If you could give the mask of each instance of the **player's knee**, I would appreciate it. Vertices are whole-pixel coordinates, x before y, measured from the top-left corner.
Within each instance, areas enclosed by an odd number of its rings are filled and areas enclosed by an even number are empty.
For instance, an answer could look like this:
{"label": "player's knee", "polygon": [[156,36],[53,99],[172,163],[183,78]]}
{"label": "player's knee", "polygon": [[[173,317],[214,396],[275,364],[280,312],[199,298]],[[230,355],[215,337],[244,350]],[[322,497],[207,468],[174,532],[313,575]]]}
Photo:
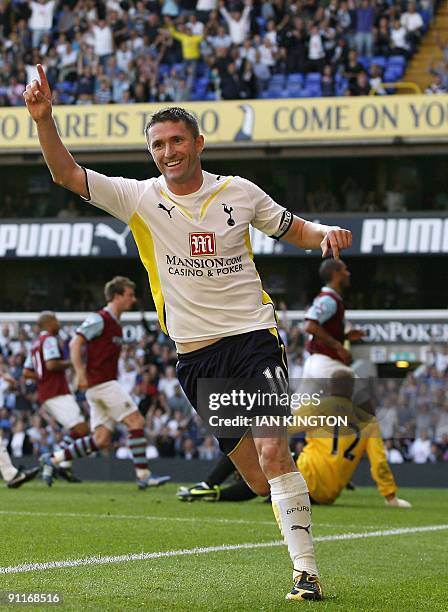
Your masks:
{"label": "player's knee", "polygon": [[272,478],[278,471],[284,472],[294,468],[290,453],[286,452],[279,440],[270,440],[262,446],[260,454],[260,466],[264,473],[268,478]]}
{"label": "player's knee", "polygon": [[94,434],[95,442],[96,446],[101,449],[109,447],[111,442],[111,433],[107,430],[99,430],[97,429]]}
{"label": "player's knee", "polygon": [[145,425],[145,423],[144,419],[142,415],[139,411],[135,411],[127,417],[124,421],[127,426],[130,430],[139,429],[144,429]]}
{"label": "player's knee", "polygon": [[74,426],[71,431],[77,435],[79,437],[83,437],[87,435],[88,435],[89,431],[88,424],[84,421],[83,421]]}
{"label": "player's knee", "polygon": [[264,472],[268,469],[268,470],[277,466],[281,462],[282,454],[280,445],[274,441],[267,441],[262,445],[261,451],[259,455],[260,461],[260,465]]}

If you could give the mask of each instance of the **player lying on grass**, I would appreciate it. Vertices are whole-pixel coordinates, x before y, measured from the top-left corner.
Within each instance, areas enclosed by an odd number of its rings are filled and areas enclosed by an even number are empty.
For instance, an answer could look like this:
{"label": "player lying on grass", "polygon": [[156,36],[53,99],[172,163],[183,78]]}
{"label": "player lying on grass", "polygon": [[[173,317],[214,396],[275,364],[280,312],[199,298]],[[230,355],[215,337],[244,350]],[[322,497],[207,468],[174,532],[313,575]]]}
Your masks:
{"label": "player lying on grass", "polygon": [[[66,377],[66,369],[72,366],[70,360],[65,360],[58,339],[60,324],[54,312],[45,311],[40,314],[38,320],[39,336],[33,343],[24,365],[24,377],[35,381],[37,388],[38,401],[44,414],[50,415],[66,431],[61,444],[61,448],[65,448],[70,445],[76,440],[87,435],[89,430],[78,404],[70,392]],[[81,482],[73,473],[71,459],[61,463],[58,467],[57,474],[69,482]],[[47,480],[48,485],[52,482]]]}
{"label": "player lying on grass", "polygon": [[[296,216],[274,201],[256,185],[240,177],[217,175],[203,171],[200,157],[206,144],[195,117],[184,109],[177,107],[163,109],[152,115],[145,129],[146,143],[161,176],[141,181],[120,177],[109,177],[78,165],[60,140],[52,114],[51,92],[42,65],[37,66],[39,78],[27,86],[24,96],[28,111],[37,125],[37,132],[45,160],[56,183],[76,193],[129,225],[137,244],[141,260],[148,272],[151,288],[161,327],[176,343],[179,357],[177,373],[180,384],[194,408],[198,408],[198,379],[241,378],[257,381],[262,389],[268,391],[275,375],[287,378],[287,366],[271,299],[264,291],[253,260],[249,229],[251,225],[274,239],[283,238],[301,249],[322,249],[323,255],[339,256],[340,251],[351,246],[351,231],[309,222]],[[235,432],[234,437],[220,439],[221,450],[228,454],[248,484],[260,494],[271,494],[275,515],[288,547],[293,567],[294,586],[286,598],[294,600],[320,600],[322,595],[312,540],[308,490],[304,480],[290,456],[286,428],[282,427],[271,436],[257,437],[250,428]],[[308,529],[292,528],[299,523]],[[299,509],[292,515],[291,508]]]}
{"label": "player lying on grass", "polygon": [[138,488],[143,489],[153,486],[158,486],[170,480],[169,476],[158,477],[151,473],[146,456],[147,443],[144,432],[144,419],[130,395],[117,383],[118,363],[122,342],[122,328],[119,321],[122,313],[131,308],[136,301],[134,282],[124,277],[116,277],[105,285],[104,291],[107,303],[106,307],[88,317],[78,329],[70,344],[71,359],[76,373],[78,390],[85,391],[90,410],[90,424],[93,435],[89,435],[74,441],[63,450],[42,457],[44,479],[51,485],[54,470],[67,460],[86,456],[100,449],[110,448],[116,423],[120,422],[128,426],[129,444],[135,468]]}
{"label": "player lying on grass", "polygon": [[[349,372],[343,369],[334,372],[331,379],[332,396],[322,399],[318,411],[318,415],[347,415],[349,424],[348,428],[321,428],[308,433],[306,437],[306,445],[297,459],[297,466],[306,480],[312,502],[322,504],[332,504],[350,482],[353,474],[364,454],[367,454],[371,467],[371,474],[388,507],[411,508],[411,503],[397,497],[397,486],[387,461],[379,426],[376,418],[356,407],[350,399],[353,391],[353,378]],[[201,499],[215,501],[241,501],[251,499],[257,495],[241,480],[228,487],[220,488],[221,483],[234,472],[234,467],[224,456],[204,481],[190,488],[181,487],[176,496],[183,501],[192,501]],[[295,413],[305,417],[310,408],[304,410],[299,408]]]}

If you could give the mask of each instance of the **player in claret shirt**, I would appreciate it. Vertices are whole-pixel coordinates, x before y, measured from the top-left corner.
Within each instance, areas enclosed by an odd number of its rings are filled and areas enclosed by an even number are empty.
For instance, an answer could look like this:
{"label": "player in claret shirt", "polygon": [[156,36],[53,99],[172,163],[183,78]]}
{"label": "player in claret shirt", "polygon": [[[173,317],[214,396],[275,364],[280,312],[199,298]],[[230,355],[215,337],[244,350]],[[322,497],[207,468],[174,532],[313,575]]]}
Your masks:
{"label": "player in claret shirt", "polygon": [[88,317],[78,329],[70,344],[70,352],[76,375],[78,390],[85,391],[90,410],[90,424],[93,434],[78,440],[63,450],[50,455],[45,455],[43,459],[44,466],[51,469],[59,466],[63,461],[86,456],[100,449],[109,448],[112,442],[112,436],[116,423],[123,422],[128,428],[130,448],[136,473],[138,488],[143,489],[152,486],[158,486],[170,480],[169,476],[158,477],[151,473],[146,456],[147,443],[144,432],[144,419],[130,395],[117,383],[118,363],[122,342],[122,328],[119,320],[122,313],[130,309],[136,303],[135,284],[127,278],[118,276],[107,283],[104,290],[107,306]]}
{"label": "player in claret shirt", "polygon": [[[55,313],[50,311],[45,311],[40,314],[38,321],[39,335],[33,345],[24,365],[24,378],[35,380],[37,387],[38,400],[43,411],[52,416],[66,431],[60,447],[65,448],[88,433],[88,428],[79,406],[70,392],[67,381],[66,374],[67,368],[71,367],[71,362],[64,359],[58,337],[60,325]],[[58,466],[57,474],[70,482],[79,482],[78,478],[72,473],[70,457]],[[49,474],[49,470],[44,469],[42,476],[50,487],[52,483],[52,478]]]}
{"label": "player in claret shirt", "polygon": [[[152,116],[145,130],[147,145],[161,176],[141,181],[119,177],[109,177],[79,166],[62,143],[52,116],[51,92],[43,68],[38,65],[39,78],[27,86],[24,97],[29,112],[36,124],[41,147],[54,181],[115,216],[129,225],[136,241],[141,259],[148,272],[153,296],[162,329],[176,342],[179,359],[177,373],[181,386],[194,407],[198,408],[198,379],[249,379],[263,392],[272,393],[271,384],[283,385],[287,376],[285,352],[279,336],[272,301],[264,291],[254,263],[249,231],[250,225],[276,239],[283,238],[298,247],[306,249],[320,248],[324,256],[332,252],[335,257],[351,244],[351,231],[308,222],[296,216],[274,201],[256,185],[240,177],[216,175],[202,170],[200,157],[205,144],[195,117],[184,109],[176,107],[161,110]],[[259,494],[271,494],[275,516],[287,543],[293,567],[294,586],[286,598],[293,600],[320,600],[322,595],[310,528],[311,520],[307,485],[290,456],[286,428],[281,428],[264,437],[255,435],[249,427],[243,433],[234,431],[234,437],[219,439],[221,448],[232,460],[250,487]],[[308,529],[296,529],[297,523]]]}

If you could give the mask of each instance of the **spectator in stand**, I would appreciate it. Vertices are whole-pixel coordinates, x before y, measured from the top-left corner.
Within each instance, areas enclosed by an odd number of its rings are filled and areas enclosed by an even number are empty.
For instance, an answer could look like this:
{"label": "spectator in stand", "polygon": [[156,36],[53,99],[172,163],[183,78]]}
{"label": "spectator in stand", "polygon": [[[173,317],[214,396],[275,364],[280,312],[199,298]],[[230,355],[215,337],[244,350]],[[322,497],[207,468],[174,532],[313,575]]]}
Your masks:
{"label": "spectator in stand", "polygon": [[232,40],[230,36],[226,31],[225,26],[219,26],[216,35],[210,36],[207,39],[208,41],[215,50],[220,49],[224,49],[229,50],[232,44]]}
{"label": "spectator in stand", "polygon": [[259,45],[258,49],[260,56],[260,62],[266,66],[272,75],[276,63],[277,51],[276,47],[274,47],[271,41],[268,37],[265,37],[261,45]]}
{"label": "spectator in stand", "polygon": [[77,65],[78,53],[73,48],[70,42],[67,42],[64,47],[60,55],[59,74],[59,80],[62,81],[66,80],[75,81],[77,73]]}
{"label": "spectator in stand", "polygon": [[404,26],[401,24],[399,19],[396,19],[393,23],[392,28],[390,32],[391,46],[391,55],[402,55],[406,57],[409,57],[411,49],[407,37],[407,32]]}
{"label": "spectator in stand", "polygon": [[165,372],[165,376],[161,377],[159,381],[158,388],[158,392],[163,392],[169,401],[176,393],[176,389],[179,385],[178,378],[177,380],[175,368],[171,366],[167,367]]}
{"label": "spectator in stand", "polygon": [[370,89],[374,89],[376,95],[386,95],[386,91],[382,85],[382,71],[379,65],[375,64],[371,64],[370,73],[369,85]]}
{"label": "spectator in stand", "polygon": [[[253,0],[219,0],[207,0],[150,0],[133,0],[129,3],[110,0],[96,4],[93,0],[74,0],[74,4],[62,4],[56,13],[56,0],[26,0],[22,4],[14,2],[14,10],[0,8],[0,22],[3,26],[3,37],[0,41],[0,104],[16,105],[20,103],[14,92],[6,91],[10,77],[17,78],[18,83],[29,82],[36,77],[35,64],[43,59],[57,103],[89,104],[108,97],[103,93],[99,98],[86,91],[76,91],[74,95],[56,85],[67,79],[77,81],[88,64],[99,83],[104,75],[97,64],[106,67],[106,75],[112,83],[117,80],[119,92],[112,92],[112,98],[124,103],[189,99],[196,94],[195,79],[198,70],[210,82],[204,93],[212,92],[215,98],[236,99],[260,96],[273,72],[323,72],[324,66],[332,65],[334,77],[346,71],[348,50],[357,48],[363,55],[371,56],[373,43],[375,54],[386,56],[397,53],[409,56],[415,45],[407,40],[420,38],[419,15],[412,7],[401,16],[404,26],[400,24],[400,11],[398,5],[379,0],[349,0],[330,0],[325,8],[315,0],[259,0],[252,8]],[[175,86],[165,82],[166,68],[184,62],[183,82]],[[335,90],[328,68],[325,70],[322,95],[344,95],[343,81]],[[234,78],[226,67],[234,63],[241,88],[238,93],[231,82]],[[365,89],[358,84],[357,74],[351,74],[351,94],[357,94]],[[129,89],[119,85],[119,69],[127,74]],[[171,24],[171,34],[159,26],[165,16]],[[427,93],[439,93],[444,90],[436,82]],[[21,63],[26,57],[26,76],[21,76]],[[190,62],[194,67],[193,73],[184,72]],[[398,23],[389,34],[389,26],[395,19]],[[75,53],[77,80],[72,62]],[[109,60],[112,56],[114,66],[111,73]],[[223,78],[225,95],[221,92]],[[248,59],[252,65],[243,64]]]}
{"label": "spectator in stand", "polygon": [[350,50],[348,53],[348,57],[347,61],[345,65],[344,74],[345,77],[348,81],[349,89],[356,86],[358,74],[364,71],[364,67],[358,60],[358,56],[356,50]]}
{"label": "spectator in stand", "polygon": [[356,32],[355,36],[356,48],[358,55],[370,57],[373,55],[373,28],[375,20],[375,10],[370,0],[362,0],[356,11]]}
{"label": "spectator in stand", "polygon": [[394,445],[394,439],[388,439],[385,442],[386,457],[389,464],[402,464],[404,461],[403,455],[401,453]]}
{"label": "spectator in stand", "polygon": [[387,17],[382,17],[379,21],[378,28],[374,32],[374,49],[375,55],[380,56],[389,56],[391,51],[391,39],[390,34],[389,21]]}
{"label": "spectator in stand", "polygon": [[350,95],[355,96],[365,96],[369,95],[371,88],[367,74],[364,70],[359,72],[356,78],[356,82],[351,84],[349,87]]}
{"label": "spectator in stand", "polygon": [[100,104],[108,104],[112,101],[111,84],[107,77],[102,77],[98,82],[94,97],[95,103]]}
{"label": "spectator in stand", "polygon": [[239,77],[234,63],[230,63],[227,67],[226,71],[221,77],[221,85],[220,83],[222,99],[226,100],[239,99],[241,96],[241,91],[242,89]]}
{"label": "spectator in stand", "polygon": [[415,51],[415,49],[419,43],[423,32],[424,23],[422,17],[417,11],[415,2],[412,1],[408,3],[408,10],[402,14],[400,21],[401,25],[405,28],[407,35],[407,42],[410,43],[412,51]]}
{"label": "spectator in stand", "polygon": [[179,383],[177,384],[174,390],[174,394],[170,397],[167,397],[167,401],[169,406],[172,411],[179,411],[185,416],[191,417],[192,413],[192,409],[191,405],[182,390]]}
{"label": "spectator in stand", "polygon": [[307,72],[322,72],[325,61],[325,53],[321,34],[318,27],[316,25],[312,25],[309,32],[308,55],[308,59]]}
{"label": "spectator in stand", "polygon": [[200,44],[203,38],[203,34],[197,35],[193,35],[190,25],[179,24],[177,30],[172,24],[172,22],[169,17],[165,18],[170,33],[173,38],[181,43],[182,49],[182,59],[187,64],[191,64],[194,69],[194,73],[196,73],[196,67],[197,63],[200,58]]}
{"label": "spectator in stand", "polygon": [[409,450],[409,454],[412,461],[419,464],[426,463],[429,459],[431,452],[431,442],[428,438],[427,431],[422,431],[420,435],[412,443]]}
{"label": "spectator in stand", "polygon": [[433,83],[428,87],[425,90],[425,94],[438,95],[445,94],[447,93],[447,89],[445,85],[441,76],[437,75],[434,79]]}
{"label": "spectator in stand", "polygon": [[293,25],[287,29],[282,38],[283,49],[285,49],[287,60],[287,72],[294,73],[301,72],[305,72],[307,59],[307,35],[303,19],[297,17],[293,19]]}
{"label": "spectator in stand", "polygon": [[92,99],[95,91],[95,77],[92,70],[92,66],[86,65],[82,70],[81,75],[78,71],[78,77],[76,82],[75,93],[76,98],[78,99],[82,96],[88,96],[88,99]]}
{"label": "spectator in stand", "polygon": [[241,67],[239,72],[239,76],[240,90],[241,98],[252,99],[257,97],[258,89],[258,85],[253,66],[251,62],[247,59],[242,62]]}
{"label": "spectator in stand", "polygon": [[342,0],[340,4],[335,17],[333,18],[336,24],[338,31],[345,36],[350,38],[351,32],[355,29],[353,28],[354,16],[353,11],[349,10],[348,3],[346,0]]}
{"label": "spectator in stand", "polygon": [[95,53],[99,59],[99,62],[104,66],[109,58],[114,53],[114,46],[112,30],[104,19],[100,19],[96,24],[92,24],[90,33],[92,38]]}
{"label": "spectator in stand", "polygon": [[219,447],[216,440],[213,436],[207,436],[204,440],[202,444],[198,447],[199,459],[204,460],[213,461],[217,459],[220,455]]}
{"label": "spectator in stand", "polygon": [[226,8],[226,4],[225,0],[219,0],[219,6],[220,12],[227,24],[232,43],[237,46],[242,45],[249,31],[250,25],[250,16],[252,9],[252,0],[245,0],[245,5],[242,13],[238,10],[232,10],[230,13]]}
{"label": "spectator in stand", "polygon": [[129,79],[126,73],[120,70],[117,75],[112,81],[112,101],[117,104],[121,104],[124,103],[124,99],[125,94],[129,91],[130,85]]}
{"label": "spectator in stand", "polygon": [[50,33],[52,25],[56,4],[55,0],[29,0],[29,5],[31,12],[28,23],[28,26],[31,31],[32,37],[31,43],[33,48],[39,47],[42,37],[46,34]]}
{"label": "spectator in stand", "polygon": [[199,454],[197,449],[195,446],[194,441],[188,437],[183,440],[179,456],[185,460],[199,459]]}
{"label": "spectator in stand", "polygon": [[218,6],[218,0],[197,0],[196,6],[197,16],[198,14],[198,19],[204,23],[207,23],[211,12],[216,10]]}
{"label": "spectator in stand", "polygon": [[328,64],[325,65],[323,70],[321,82],[322,90],[322,97],[329,97],[334,96],[335,90],[335,84],[332,66]]}
{"label": "spectator in stand", "polygon": [[60,32],[68,33],[72,31],[75,25],[75,16],[73,12],[68,4],[63,4],[61,11],[57,17],[56,24],[56,30]]}

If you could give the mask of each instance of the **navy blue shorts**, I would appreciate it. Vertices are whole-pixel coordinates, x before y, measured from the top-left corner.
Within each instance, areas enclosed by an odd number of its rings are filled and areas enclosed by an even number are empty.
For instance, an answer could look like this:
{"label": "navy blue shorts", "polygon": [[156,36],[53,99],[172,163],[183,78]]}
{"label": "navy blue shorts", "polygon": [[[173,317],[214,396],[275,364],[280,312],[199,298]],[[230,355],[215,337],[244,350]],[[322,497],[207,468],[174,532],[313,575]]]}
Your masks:
{"label": "navy blue shorts", "polygon": [[[178,354],[177,375],[181,386],[193,407],[198,411],[198,379],[250,379],[257,382],[260,389],[268,392],[273,389],[269,386],[266,374],[268,368],[274,378],[279,375],[278,367],[282,370],[284,379],[288,380],[288,374],[285,347],[276,329],[271,331],[264,329],[224,338],[207,347],[187,353]],[[236,447],[242,436],[237,438],[217,437],[223,453],[230,454]]]}

